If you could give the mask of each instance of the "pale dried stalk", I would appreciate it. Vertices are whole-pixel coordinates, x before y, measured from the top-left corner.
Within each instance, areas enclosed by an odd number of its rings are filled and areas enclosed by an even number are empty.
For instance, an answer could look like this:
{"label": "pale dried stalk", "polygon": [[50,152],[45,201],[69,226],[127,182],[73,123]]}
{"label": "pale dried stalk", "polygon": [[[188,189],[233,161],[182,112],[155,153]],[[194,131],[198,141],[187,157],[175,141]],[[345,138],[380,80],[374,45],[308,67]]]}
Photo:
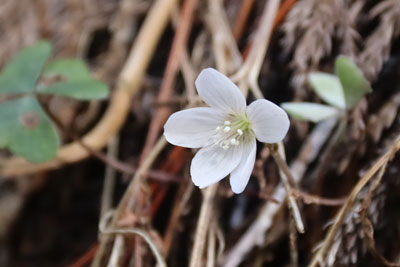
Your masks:
{"label": "pale dried stalk", "polygon": [[213,267],[215,266],[216,250],[216,231],[214,225],[215,224],[211,224],[208,233],[208,237],[207,258],[207,262],[206,266],[209,267]]}
{"label": "pale dried stalk", "polygon": [[188,203],[192,194],[194,189],[194,185],[190,180],[185,177],[186,181],[182,181],[180,188],[177,194],[178,194],[173,208],[171,212],[170,219],[165,231],[164,239],[163,244],[163,251],[167,256],[172,246],[174,236],[176,229],[175,229],[179,222],[180,217],[184,214],[184,210]]}
{"label": "pale dried stalk", "polygon": [[[372,194],[380,183],[381,180],[385,171],[384,169],[386,164],[384,165],[375,176],[374,180],[359,193],[352,207],[352,211],[347,214],[342,225],[337,233],[324,261],[325,267],[342,266],[352,266],[357,265],[360,256],[364,255],[369,251],[367,250],[369,241],[368,235],[365,235],[365,231],[364,222],[377,224],[380,211],[382,210],[383,206],[382,200],[386,197],[383,190],[376,192],[376,197],[370,206],[366,201],[367,199],[372,198]],[[371,221],[366,217],[364,221],[363,214],[367,213],[371,215]],[[383,184],[380,188],[381,190],[385,187]],[[333,224],[332,220],[328,223]],[[319,249],[323,243],[320,243]]]}
{"label": "pale dried stalk", "polygon": [[371,185],[366,196],[363,200],[362,206],[360,214],[361,219],[362,223],[364,236],[366,240],[366,244],[368,249],[373,256],[381,262],[382,265],[392,267],[399,267],[399,265],[393,262],[388,261],[377,249],[375,244],[375,240],[373,235],[374,231],[372,223],[367,214],[368,210],[372,203],[372,198],[374,193],[378,188],[381,184],[382,179],[386,171],[387,161],[381,168],[378,173],[376,178]]}
{"label": "pale dried stalk", "polygon": [[[192,24],[194,13],[196,9],[198,0],[185,0],[180,13],[179,23],[177,26],[174,38],[163,77],[157,98],[157,101],[161,102],[169,100],[173,94],[176,77],[178,73],[183,52],[186,48],[187,39],[188,39]],[[150,124],[145,143],[141,153],[140,162],[142,161],[156,141],[162,127],[171,113],[170,109],[166,107],[159,107],[155,112]]]}
{"label": "pale dried stalk", "polygon": [[183,77],[185,85],[187,97],[189,102],[189,105],[193,105],[197,100],[197,95],[196,90],[194,85],[195,81],[195,76],[196,78],[195,72],[189,58],[187,51],[184,51],[181,58],[180,67]]}
{"label": "pale dried stalk", "polygon": [[304,224],[303,224],[300,211],[298,207],[296,198],[292,188],[296,182],[295,181],[285,161],[285,156],[284,147],[281,142],[277,145],[268,145],[269,149],[275,161],[279,168],[280,176],[287,195],[289,208],[292,215],[293,220],[294,220],[297,231],[304,234]]}
{"label": "pale dried stalk", "polygon": [[[150,152],[148,156],[143,162],[136,172],[123,196],[119,204],[116,212],[112,222],[112,226],[113,228],[117,227],[118,221],[125,211],[129,204],[133,205],[135,203],[128,201],[131,199],[132,195],[138,192],[140,186],[142,182],[143,177],[149,169],[158,155],[167,144],[163,135],[158,141],[154,147]],[[98,250],[92,263],[92,267],[96,267],[101,266],[101,262],[103,254],[105,250],[106,244],[112,239],[108,236],[101,236],[100,241],[99,250]],[[122,253],[121,249],[114,253]]]}
{"label": "pale dried stalk", "polygon": [[204,67],[205,61],[208,66],[210,61],[206,56],[207,56],[206,51],[209,46],[208,45],[210,41],[207,33],[206,30],[202,30],[197,36],[194,42],[194,44],[191,54],[190,52],[190,57],[192,64],[195,69],[200,69]]}
{"label": "pale dried stalk", "polygon": [[[133,234],[138,235],[144,239],[149,246],[155,257],[157,261],[159,267],[167,267],[167,265],[161,253],[147,232],[139,228],[113,228],[111,225],[111,228],[107,228],[106,226],[110,218],[113,214],[112,212],[108,212],[102,219],[99,224],[99,229],[100,233],[109,235],[112,234],[118,234],[117,239],[120,235],[123,239],[124,237],[122,236],[129,234]],[[118,255],[114,256],[117,257]]]}
{"label": "pale dried stalk", "polygon": [[374,176],[381,168],[385,164],[392,159],[394,155],[400,148],[400,136],[398,136],[392,144],[386,153],[379,158],[376,162],[366,173],[359,181],[354,188],[350,194],[348,199],[339,212],[335,219],[335,223],[331,226],[327,234],[322,246],[314,257],[309,267],[316,267],[322,264],[324,259],[332,244],[336,235],[344,220],[346,216],[351,210],[355,200],[359,193],[364,187]]}
{"label": "pale dried stalk", "polygon": [[[195,87],[194,83],[195,83],[196,72],[193,67],[189,57],[189,53],[188,53],[187,49],[183,49],[182,54],[180,60],[180,68],[183,78],[185,85],[185,89],[189,104],[189,106],[194,106],[197,100],[198,96]],[[175,8],[173,12],[172,21],[173,27],[176,29],[178,26],[180,19],[181,21],[180,14],[178,8]]]}
{"label": "pale dried stalk", "polygon": [[114,242],[113,247],[109,261],[107,265],[107,267],[116,267],[120,266],[119,263],[121,251],[123,251],[124,247],[125,240],[123,235],[117,235]]}
{"label": "pale dried stalk", "polygon": [[113,222],[113,226],[115,226],[118,219],[122,217],[125,212],[131,210],[135,204],[135,199],[131,196],[137,196],[140,189],[140,185],[141,185],[146,174],[157,157],[167,144],[167,142],[164,136],[161,136],[146,158],[145,158],[133,177],[118,206]]}
{"label": "pale dried stalk", "polygon": [[289,223],[289,232],[290,252],[290,266],[293,267],[298,267],[298,248],[297,243],[298,235],[295,223],[293,219],[291,219]]}
{"label": "pale dried stalk", "polygon": [[216,258],[217,259],[221,257],[225,248],[225,244],[226,246],[224,235],[222,230],[218,224],[218,218],[216,218],[215,217],[214,222],[212,227],[216,230],[214,230],[218,241],[218,250]]}
{"label": "pale dried stalk", "polygon": [[[157,0],[152,6],[147,16],[132,48],[127,61],[119,77],[117,87],[111,99],[111,103],[100,122],[86,135],[80,140],[94,150],[98,150],[106,145],[110,137],[115,135],[121,128],[129,111],[132,97],[139,92],[142,79],[161,35],[167,23],[172,10],[178,0]],[[19,157],[15,157],[5,160],[0,163],[0,175],[5,176],[12,176],[32,173],[45,170],[54,169],[69,163],[77,162],[89,156],[88,151],[81,146],[79,142],[73,142],[60,148],[56,156],[53,160],[43,163],[31,163]]]}
{"label": "pale dried stalk", "polygon": [[[115,169],[108,165],[107,164],[105,177],[101,199],[101,203],[100,218],[102,218],[112,209],[113,195],[115,183],[115,179],[116,171]],[[99,245],[91,265],[93,267],[99,267],[101,263],[102,258],[106,248],[106,245],[109,239],[107,236],[100,236],[99,241]],[[109,140],[107,155],[114,157],[118,152],[119,137],[114,137]]]}
{"label": "pale dried stalk", "polygon": [[[136,94],[139,90],[141,81],[153,53],[156,45],[167,22],[171,12],[176,3],[176,0],[158,0],[152,7],[140,31],[136,41],[131,51],[129,58],[122,71],[119,80],[119,85],[112,100],[109,108],[108,117],[105,116],[99,124],[100,125],[106,117],[108,123],[103,123],[105,128],[113,120],[117,119],[118,124],[114,132],[118,132],[129,110],[130,102],[130,98]],[[105,247],[110,240],[109,236],[100,237],[100,245],[93,262],[91,266],[100,266]],[[122,113],[111,110],[111,107],[122,108]],[[143,167],[138,170],[139,175],[143,171]],[[118,254],[122,250],[117,250]],[[59,155],[62,151],[62,148],[59,152]],[[121,4],[121,7],[126,6]],[[114,224],[117,220],[115,218]]]}
{"label": "pale dried stalk", "polygon": [[106,250],[106,246],[108,242],[110,240],[109,236],[105,236],[101,235],[99,239],[99,245],[97,249],[92,262],[91,263],[91,267],[100,267],[102,262],[103,256]]}
{"label": "pale dried stalk", "polygon": [[[100,217],[104,216],[104,214],[112,208],[113,198],[115,183],[116,170],[112,167],[108,165],[106,166],[105,175],[103,189],[101,197],[101,204]],[[110,139],[108,145],[107,157],[112,157],[114,158],[117,157],[118,152],[119,140],[119,136],[115,136]]]}
{"label": "pale dried stalk", "polygon": [[209,224],[213,206],[213,201],[218,188],[218,183],[217,183],[210,186],[204,190],[204,196],[196,229],[194,243],[191,254],[189,267],[202,267],[202,259],[205,245],[206,241],[207,232],[209,228],[210,224]]}
{"label": "pale dried stalk", "polygon": [[212,33],[212,38],[213,44],[212,46],[216,64],[218,69],[223,73],[227,74],[237,70],[242,63],[241,56],[235,40],[229,25],[228,19],[223,9],[223,2],[220,0],[208,0],[208,12],[206,18],[206,22]]}
{"label": "pale dried stalk", "polygon": [[237,82],[242,86],[249,86],[253,93],[256,98],[264,98],[259,87],[258,83],[258,79],[259,75],[269,44],[274,24],[275,17],[279,7],[280,0],[271,0],[266,3],[264,8],[262,16],[254,38],[252,47],[246,60],[240,69],[231,77],[233,81]]}

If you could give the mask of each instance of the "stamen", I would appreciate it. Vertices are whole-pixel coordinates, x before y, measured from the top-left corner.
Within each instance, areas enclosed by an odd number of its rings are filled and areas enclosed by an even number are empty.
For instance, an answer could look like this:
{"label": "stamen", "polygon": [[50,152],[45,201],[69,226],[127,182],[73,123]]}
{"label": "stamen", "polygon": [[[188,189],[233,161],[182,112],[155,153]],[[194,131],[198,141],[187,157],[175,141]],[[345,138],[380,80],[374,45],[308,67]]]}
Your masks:
{"label": "stamen", "polygon": [[239,146],[242,141],[246,143],[249,126],[248,122],[242,118],[236,117],[231,120],[225,120],[222,125],[216,127],[216,131],[214,143],[218,146],[224,150],[228,150],[233,146]]}

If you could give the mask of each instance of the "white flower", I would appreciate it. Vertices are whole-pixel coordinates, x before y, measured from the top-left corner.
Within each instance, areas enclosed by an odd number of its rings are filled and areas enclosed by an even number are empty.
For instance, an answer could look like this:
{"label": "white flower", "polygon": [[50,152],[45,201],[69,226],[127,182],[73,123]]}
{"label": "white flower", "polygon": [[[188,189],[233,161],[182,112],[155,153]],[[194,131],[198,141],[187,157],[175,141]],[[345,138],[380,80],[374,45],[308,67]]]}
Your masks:
{"label": "white flower", "polygon": [[279,107],[266,99],[256,100],[247,107],[245,98],[238,87],[226,76],[212,68],[202,70],[195,83],[199,96],[211,107],[198,107],[177,112],[171,115],[164,127],[164,134],[168,142],[175,145],[191,148],[201,148],[192,160],[190,171],[192,179],[195,185],[201,188],[206,187],[219,181],[229,174],[231,187],[234,193],[241,193],[245,188],[253,171],[256,155],[256,137],[260,142],[275,143],[280,141],[285,137],[290,124],[287,114]]}

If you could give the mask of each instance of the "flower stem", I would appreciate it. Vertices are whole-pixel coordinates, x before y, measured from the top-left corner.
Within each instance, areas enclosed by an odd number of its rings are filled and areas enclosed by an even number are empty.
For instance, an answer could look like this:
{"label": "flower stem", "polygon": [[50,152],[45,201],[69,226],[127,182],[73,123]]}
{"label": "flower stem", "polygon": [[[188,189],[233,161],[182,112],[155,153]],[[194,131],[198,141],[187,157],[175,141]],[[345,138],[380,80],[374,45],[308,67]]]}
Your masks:
{"label": "flower stem", "polygon": [[293,190],[296,186],[295,180],[290,172],[289,168],[286,163],[284,159],[284,149],[282,144],[269,144],[268,147],[275,161],[279,168],[280,172],[280,176],[288,197],[288,204],[297,229],[299,233],[304,233],[304,225],[301,216]]}

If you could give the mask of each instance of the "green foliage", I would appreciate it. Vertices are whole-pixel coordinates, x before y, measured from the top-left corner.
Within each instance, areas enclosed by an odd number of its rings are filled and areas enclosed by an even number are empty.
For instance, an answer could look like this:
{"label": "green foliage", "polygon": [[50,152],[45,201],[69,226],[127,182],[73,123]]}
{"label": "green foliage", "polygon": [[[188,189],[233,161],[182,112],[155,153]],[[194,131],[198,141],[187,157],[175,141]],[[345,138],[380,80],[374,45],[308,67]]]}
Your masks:
{"label": "green foliage", "polygon": [[290,102],[292,103],[287,102],[280,105],[292,116],[297,119],[310,121],[315,123],[337,116],[339,112],[336,108],[329,106],[315,103],[301,102]]}
{"label": "green foliage", "polygon": [[346,106],[344,96],[343,89],[339,79],[337,76],[331,74],[319,72],[314,72],[309,75],[309,81],[312,87],[319,97],[327,103],[340,109],[345,109]]}
{"label": "green foliage", "polygon": [[108,90],[107,86],[103,83],[98,81],[89,79],[83,80],[75,80],[55,83],[44,89],[39,92],[43,94],[47,94],[60,95],[77,99],[82,100],[102,99],[108,97]]}
{"label": "green foliage", "polygon": [[308,77],[310,84],[317,95],[323,100],[331,106],[324,105],[313,103],[283,103],[282,106],[289,114],[298,119],[316,122],[330,118],[339,116],[343,111],[352,109],[367,93],[372,91],[368,81],[366,80],[361,71],[351,60],[343,56],[339,56],[335,62],[336,75],[320,72],[313,72]]}
{"label": "green foliage", "polygon": [[57,78],[61,81],[52,84],[45,88],[38,90],[38,93],[43,94],[49,94],[58,95],[84,100],[103,99],[108,96],[108,89],[105,84],[91,78],[89,71],[85,64],[81,60],[67,59],[59,59],[61,60],[56,60],[47,65],[42,76],[50,78]]}
{"label": "green foliage", "polygon": [[343,56],[339,56],[335,63],[335,70],[338,77],[342,85],[347,109],[353,108],[355,104],[357,104],[364,95],[372,91],[371,87],[369,83],[365,78],[360,69],[349,59]]}
{"label": "green foliage", "polygon": [[59,143],[59,138],[53,125],[48,117],[36,99],[35,97],[27,96],[1,103],[0,108],[0,146],[4,148],[8,147],[12,152],[21,156],[32,162],[41,162],[49,160],[55,156]]}
{"label": "green foliage", "polygon": [[4,69],[0,76],[0,94],[11,94],[4,99],[12,99],[0,103],[0,148],[7,148],[12,152],[32,162],[41,162],[48,161],[56,155],[59,144],[59,137],[50,119],[41,106],[37,98],[41,94],[61,95],[82,100],[102,99],[108,97],[108,89],[106,85],[90,77],[90,72],[84,62],[74,59],[63,59],[53,61],[45,65],[51,54],[51,44],[44,40],[22,50]]}
{"label": "green foliage", "polygon": [[43,41],[31,46],[23,49],[4,69],[0,76],[0,93],[28,93],[35,90],[37,80],[45,63],[51,55],[51,45],[47,42]]}
{"label": "green foliage", "polygon": [[46,65],[43,72],[43,76],[48,77],[62,76],[64,79],[71,80],[90,79],[90,74],[89,70],[85,64],[81,60],[73,59],[59,59],[53,61]]}

